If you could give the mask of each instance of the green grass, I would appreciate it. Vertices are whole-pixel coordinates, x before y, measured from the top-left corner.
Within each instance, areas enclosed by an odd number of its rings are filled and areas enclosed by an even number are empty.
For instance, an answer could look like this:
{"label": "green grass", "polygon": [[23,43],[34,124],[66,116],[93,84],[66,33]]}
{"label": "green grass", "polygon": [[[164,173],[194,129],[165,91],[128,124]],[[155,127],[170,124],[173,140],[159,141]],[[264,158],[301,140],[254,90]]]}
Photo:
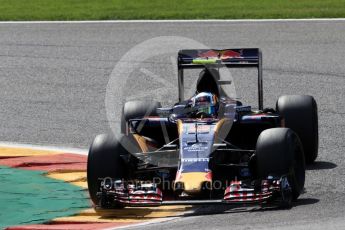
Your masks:
{"label": "green grass", "polygon": [[127,19],[240,19],[296,18],[334,18],[345,17],[345,0],[0,0],[0,20],[92,20]]}

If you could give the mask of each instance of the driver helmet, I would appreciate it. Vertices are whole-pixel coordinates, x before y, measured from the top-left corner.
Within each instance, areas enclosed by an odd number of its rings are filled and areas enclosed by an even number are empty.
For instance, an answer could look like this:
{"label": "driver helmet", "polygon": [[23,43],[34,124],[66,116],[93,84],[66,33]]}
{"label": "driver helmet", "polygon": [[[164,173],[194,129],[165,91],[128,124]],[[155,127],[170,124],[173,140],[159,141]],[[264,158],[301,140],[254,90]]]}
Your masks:
{"label": "driver helmet", "polygon": [[196,113],[202,112],[210,116],[214,117],[217,115],[218,109],[218,99],[216,95],[209,92],[201,92],[192,98],[192,107],[198,112]]}

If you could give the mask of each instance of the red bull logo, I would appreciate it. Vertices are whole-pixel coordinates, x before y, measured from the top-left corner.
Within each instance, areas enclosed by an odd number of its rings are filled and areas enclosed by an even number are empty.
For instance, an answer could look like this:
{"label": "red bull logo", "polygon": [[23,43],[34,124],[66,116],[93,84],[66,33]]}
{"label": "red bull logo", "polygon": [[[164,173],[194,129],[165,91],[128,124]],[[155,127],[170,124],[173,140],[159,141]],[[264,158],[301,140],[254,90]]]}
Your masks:
{"label": "red bull logo", "polygon": [[241,52],[239,52],[232,50],[222,50],[218,51],[214,50],[209,50],[203,53],[200,53],[198,56],[202,58],[215,58],[223,60],[234,58],[242,58]]}

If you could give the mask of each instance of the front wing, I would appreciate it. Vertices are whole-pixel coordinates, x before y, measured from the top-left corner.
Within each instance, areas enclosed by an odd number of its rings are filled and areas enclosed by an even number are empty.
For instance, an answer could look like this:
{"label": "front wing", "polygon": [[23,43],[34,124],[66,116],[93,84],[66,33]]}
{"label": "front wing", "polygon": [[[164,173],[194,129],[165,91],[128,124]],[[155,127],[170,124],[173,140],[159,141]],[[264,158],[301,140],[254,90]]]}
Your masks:
{"label": "front wing", "polygon": [[162,190],[152,183],[133,183],[129,184],[121,180],[117,180],[112,183],[110,178],[103,179],[101,185],[101,191],[97,193],[100,199],[100,204],[101,208],[108,208],[122,206],[133,206],[137,207],[169,205],[193,205],[216,204],[275,204],[286,207],[291,205],[292,198],[290,185],[286,176],[278,178],[268,177],[267,179],[261,180],[259,185],[249,185],[241,181],[232,181],[229,186],[225,189],[223,199],[206,199],[198,200],[194,199],[168,200],[164,199],[164,196]]}

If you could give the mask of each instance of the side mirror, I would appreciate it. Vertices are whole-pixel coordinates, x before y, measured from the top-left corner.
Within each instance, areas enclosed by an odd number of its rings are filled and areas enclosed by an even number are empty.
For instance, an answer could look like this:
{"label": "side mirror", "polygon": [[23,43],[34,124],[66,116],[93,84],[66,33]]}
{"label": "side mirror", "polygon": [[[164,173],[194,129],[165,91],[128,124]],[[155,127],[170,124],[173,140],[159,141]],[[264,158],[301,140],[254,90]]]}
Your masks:
{"label": "side mirror", "polygon": [[161,117],[168,117],[173,111],[173,109],[171,108],[157,108],[156,110],[157,114]]}
{"label": "side mirror", "polygon": [[219,85],[228,85],[232,84],[232,81],[231,80],[225,81],[227,80],[219,80],[217,81]]}

